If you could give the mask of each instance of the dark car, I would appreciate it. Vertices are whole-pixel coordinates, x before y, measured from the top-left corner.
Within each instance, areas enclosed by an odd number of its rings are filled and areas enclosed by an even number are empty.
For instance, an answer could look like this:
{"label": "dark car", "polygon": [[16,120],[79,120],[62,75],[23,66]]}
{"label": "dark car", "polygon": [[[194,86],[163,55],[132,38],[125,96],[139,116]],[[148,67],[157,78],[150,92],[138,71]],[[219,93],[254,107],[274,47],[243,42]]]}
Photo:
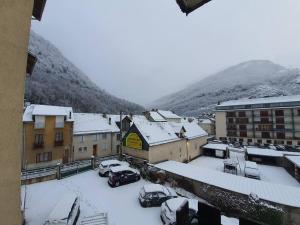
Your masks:
{"label": "dark car", "polygon": [[113,167],[110,169],[108,182],[110,186],[115,187],[125,184],[131,183],[140,180],[140,174],[138,171],[127,166],[115,166],[117,167]]}
{"label": "dark car", "polygon": [[142,207],[148,207],[161,206],[162,203],[172,198],[178,197],[175,191],[171,188],[162,186],[163,185],[155,184],[150,184],[148,185],[144,185],[140,191],[139,196],[139,201]]}

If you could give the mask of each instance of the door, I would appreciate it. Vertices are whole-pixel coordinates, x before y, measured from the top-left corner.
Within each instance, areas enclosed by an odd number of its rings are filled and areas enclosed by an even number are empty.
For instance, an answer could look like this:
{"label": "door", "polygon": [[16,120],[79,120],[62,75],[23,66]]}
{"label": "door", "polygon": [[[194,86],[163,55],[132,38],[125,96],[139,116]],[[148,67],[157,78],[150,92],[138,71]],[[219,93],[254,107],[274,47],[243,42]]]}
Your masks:
{"label": "door", "polygon": [[97,145],[93,145],[93,156],[95,156],[96,158],[97,154]]}
{"label": "door", "polygon": [[63,160],[63,164],[65,164],[69,162],[69,151],[67,148],[64,153]]}

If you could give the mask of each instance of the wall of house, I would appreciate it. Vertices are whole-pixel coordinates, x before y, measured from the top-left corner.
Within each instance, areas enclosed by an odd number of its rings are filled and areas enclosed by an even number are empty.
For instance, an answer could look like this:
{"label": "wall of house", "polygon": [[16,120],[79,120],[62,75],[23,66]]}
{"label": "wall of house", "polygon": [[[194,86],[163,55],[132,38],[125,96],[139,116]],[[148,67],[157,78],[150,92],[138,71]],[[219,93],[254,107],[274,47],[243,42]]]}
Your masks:
{"label": "wall of house", "polygon": [[187,141],[187,149],[188,159],[189,161],[203,154],[202,145],[203,147],[206,143],[207,145],[207,136],[203,136],[205,137],[201,137],[193,139]]}
{"label": "wall of house", "polygon": [[[104,133],[106,134],[106,138],[104,138],[104,134],[102,133],[97,133],[99,134],[76,135],[74,135],[73,143],[74,155],[74,159],[77,160],[86,159],[90,159],[93,154],[94,154],[94,145],[97,149],[95,157],[101,157],[118,154],[117,153],[117,146],[119,145],[119,141],[117,138],[117,133]],[[83,142],[82,139],[82,135],[83,137]]]}
{"label": "wall of house", "polygon": [[217,111],[216,113],[215,111],[216,131],[216,138],[220,139],[218,138],[222,137],[227,137],[226,124],[226,112],[221,111]]}
{"label": "wall of house", "polygon": [[[64,122],[64,128],[55,128],[55,124],[56,118],[55,116],[47,116],[45,119],[45,129],[34,129],[34,122],[24,123],[24,139],[23,166],[24,168],[27,160],[27,168],[34,168],[46,166],[55,165],[58,163],[65,163],[73,161],[72,143],[73,139],[73,122]],[[52,161],[46,162],[37,163],[36,160],[37,154],[46,152],[52,152]],[[35,138],[35,134],[43,134],[44,144],[42,148],[34,148]],[[55,136],[56,132],[61,132],[59,131],[63,132],[63,143],[60,147],[55,144]]]}
{"label": "wall of house", "polygon": [[210,135],[214,135],[215,133],[215,127],[213,123],[199,123],[199,126],[204,130]]}
{"label": "wall of house", "polygon": [[0,8],[0,63],[0,116],[0,126],[3,131],[0,137],[0,169],[1,173],[0,186],[0,212],[1,224],[18,225],[22,224],[20,205],[21,205],[20,196],[20,172],[22,141],[22,115],[24,95],[24,83],[26,74],[27,52],[31,19],[33,4],[33,0],[2,0]]}

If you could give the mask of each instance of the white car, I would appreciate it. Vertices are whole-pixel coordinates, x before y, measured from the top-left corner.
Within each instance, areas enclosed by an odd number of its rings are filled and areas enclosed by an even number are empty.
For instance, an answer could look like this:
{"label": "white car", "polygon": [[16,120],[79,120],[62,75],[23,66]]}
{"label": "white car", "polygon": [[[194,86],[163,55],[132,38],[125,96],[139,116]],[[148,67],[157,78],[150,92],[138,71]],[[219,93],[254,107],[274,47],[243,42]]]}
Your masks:
{"label": "white car", "polygon": [[183,197],[179,197],[177,198],[173,198],[164,202],[161,206],[161,218],[162,222],[166,225],[176,225],[176,212],[179,207],[187,200],[189,204],[189,220],[191,225],[196,224],[198,224],[197,211],[198,213],[198,201],[194,199],[188,199]]}
{"label": "white car", "polygon": [[110,160],[102,161],[99,166],[99,176],[104,176],[108,177],[110,170],[112,167],[121,166],[128,166],[130,165],[126,162],[123,162],[118,160],[112,159],[114,160]]}

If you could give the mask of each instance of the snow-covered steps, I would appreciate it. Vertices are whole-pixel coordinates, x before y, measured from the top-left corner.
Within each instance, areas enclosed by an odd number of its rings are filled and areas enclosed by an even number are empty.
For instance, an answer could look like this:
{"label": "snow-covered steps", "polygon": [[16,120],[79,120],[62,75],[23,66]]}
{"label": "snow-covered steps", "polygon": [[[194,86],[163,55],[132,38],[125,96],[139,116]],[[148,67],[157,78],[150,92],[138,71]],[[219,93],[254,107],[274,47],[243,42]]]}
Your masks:
{"label": "snow-covered steps", "polygon": [[90,216],[84,217],[81,221],[80,225],[108,225],[108,218],[107,213],[97,213],[97,214]]}

